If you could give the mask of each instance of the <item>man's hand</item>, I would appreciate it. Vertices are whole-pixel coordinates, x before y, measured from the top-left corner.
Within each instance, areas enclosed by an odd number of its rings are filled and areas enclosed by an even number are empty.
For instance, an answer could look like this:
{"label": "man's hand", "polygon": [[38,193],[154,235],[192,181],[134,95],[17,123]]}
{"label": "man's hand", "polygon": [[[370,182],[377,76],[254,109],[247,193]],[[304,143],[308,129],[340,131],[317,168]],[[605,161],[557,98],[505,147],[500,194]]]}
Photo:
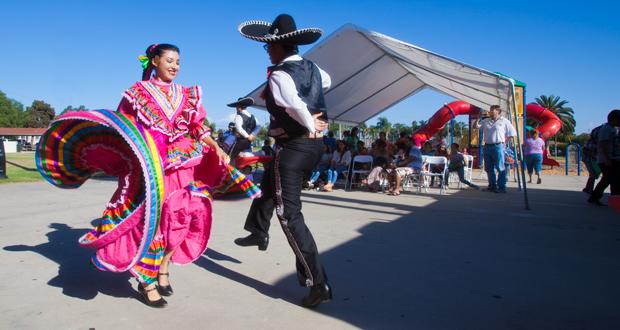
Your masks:
{"label": "man's hand", "polygon": [[256,140],[256,136],[252,134],[251,134],[246,138],[251,142],[254,142],[252,141]]}
{"label": "man's hand", "polygon": [[319,118],[323,113],[321,112],[313,115],[311,116],[315,119],[314,120],[315,131],[319,132],[323,132],[328,127],[328,123],[325,121]]}

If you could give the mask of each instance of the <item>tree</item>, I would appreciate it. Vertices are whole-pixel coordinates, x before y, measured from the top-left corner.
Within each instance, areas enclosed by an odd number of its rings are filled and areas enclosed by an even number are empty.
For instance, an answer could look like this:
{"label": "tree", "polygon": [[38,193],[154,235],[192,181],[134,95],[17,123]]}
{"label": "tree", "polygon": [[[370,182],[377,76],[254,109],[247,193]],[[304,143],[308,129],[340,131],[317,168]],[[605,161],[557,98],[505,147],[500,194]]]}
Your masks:
{"label": "tree", "polygon": [[411,127],[401,123],[395,123],[393,126],[394,130],[400,134],[401,132],[405,132],[407,136],[408,136],[412,135],[413,131]]}
{"label": "tree", "polygon": [[380,131],[386,132],[386,137],[387,135],[388,139],[393,139],[390,135],[390,131],[392,130],[392,124],[388,121],[387,117],[379,117],[377,123],[374,127],[378,132],[382,132]]}
{"label": "tree", "polygon": [[562,127],[558,133],[554,137],[555,154],[557,155],[557,141],[559,137],[562,140],[566,140],[566,138],[574,133],[576,123],[574,117],[574,112],[572,108],[565,106],[569,102],[565,100],[561,100],[559,96],[550,95],[550,96],[541,95],[540,97],[536,98],[536,103],[541,106],[551,111],[558,116],[562,123]]}
{"label": "tree", "polygon": [[70,105],[66,107],[60,114],[61,115],[69,111],[88,111],[88,109],[83,105],[78,106],[80,107],[75,108]]}
{"label": "tree", "polygon": [[412,131],[414,132],[418,130],[422,125],[418,121],[414,120],[413,120],[411,124]]}
{"label": "tree", "polygon": [[23,105],[15,100],[9,98],[0,90],[0,127],[22,127],[25,117],[23,110]]}
{"label": "tree", "polygon": [[565,136],[569,136],[573,134],[575,129],[576,122],[574,118],[574,112],[572,108],[566,106],[569,102],[565,100],[561,100],[559,96],[550,95],[550,96],[541,95],[540,97],[536,98],[536,103],[541,106],[551,111],[559,117],[562,123],[562,129],[557,133]]}
{"label": "tree", "polygon": [[26,119],[23,127],[44,128],[48,126],[51,121],[55,116],[55,110],[51,105],[44,102],[40,100],[35,100],[30,107],[28,107],[25,113],[26,115]]}
{"label": "tree", "polygon": [[216,126],[215,122],[211,122],[207,119],[209,118],[205,118],[203,122],[204,126],[209,127],[212,133],[215,133],[216,131]]}

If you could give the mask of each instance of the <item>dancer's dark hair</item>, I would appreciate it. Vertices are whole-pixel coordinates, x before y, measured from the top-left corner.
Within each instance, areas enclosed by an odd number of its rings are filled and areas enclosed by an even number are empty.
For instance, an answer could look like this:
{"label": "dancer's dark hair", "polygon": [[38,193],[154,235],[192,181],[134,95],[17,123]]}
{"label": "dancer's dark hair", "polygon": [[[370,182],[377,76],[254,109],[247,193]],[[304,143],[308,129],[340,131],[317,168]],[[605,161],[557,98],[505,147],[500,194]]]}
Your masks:
{"label": "dancer's dark hair", "polygon": [[145,54],[149,61],[147,67],[143,71],[142,76],[142,80],[150,80],[154,67],[151,60],[157,56],[161,56],[166,51],[174,51],[180,54],[180,50],[177,46],[170,44],[152,44],[146,49]]}

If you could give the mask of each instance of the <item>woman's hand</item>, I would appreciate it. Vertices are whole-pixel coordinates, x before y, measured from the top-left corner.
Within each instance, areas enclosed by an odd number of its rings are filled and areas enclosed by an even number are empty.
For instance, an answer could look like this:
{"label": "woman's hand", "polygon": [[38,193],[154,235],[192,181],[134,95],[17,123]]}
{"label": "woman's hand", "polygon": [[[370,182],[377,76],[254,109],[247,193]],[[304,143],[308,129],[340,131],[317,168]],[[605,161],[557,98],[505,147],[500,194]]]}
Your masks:
{"label": "woman's hand", "polygon": [[215,149],[216,154],[220,162],[220,163],[227,164],[230,162],[230,158],[228,154],[222,150],[219,146],[216,146]]}
{"label": "woman's hand", "polygon": [[230,158],[219,146],[216,141],[211,138],[210,136],[207,136],[203,138],[202,142],[204,143],[214,150],[220,162],[224,164],[228,164],[230,160]]}

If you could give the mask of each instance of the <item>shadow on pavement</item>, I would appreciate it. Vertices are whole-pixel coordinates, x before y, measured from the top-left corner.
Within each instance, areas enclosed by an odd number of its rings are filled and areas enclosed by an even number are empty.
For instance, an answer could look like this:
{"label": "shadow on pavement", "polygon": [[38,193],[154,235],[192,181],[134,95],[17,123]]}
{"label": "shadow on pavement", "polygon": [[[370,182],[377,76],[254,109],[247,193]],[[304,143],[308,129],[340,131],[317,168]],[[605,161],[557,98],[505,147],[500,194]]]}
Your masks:
{"label": "shadow on pavement", "polygon": [[53,230],[46,234],[49,242],[33,246],[21,245],[5,246],[2,250],[13,252],[34,252],[58,264],[58,275],[48,281],[49,286],[62,288],[63,294],[72,297],[87,300],[93,299],[99,293],[116,297],[131,297],[135,295],[135,291],[128,280],[131,276],[126,272],[117,274],[99,271],[91,265],[89,261],[95,250],[82,248],[78,244],[79,237],[86,233],[88,229],[76,229],[60,223],[52,223],[49,227]]}
{"label": "shadow on pavement", "polygon": [[[364,329],[392,328],[432,329],[551,329],[620,328],[620,315],[617,311],[620,301],[620,222],[611,209],[588,206],[583,193],[570,191],[535,191],[531,193],[533,211],[524,210],[521,193],[513,188],[505,195],[466,190],[457,191],[449,195],[421,195],[434,198],[434,202],[421,208],[406,203],[418,197],[413,194],[402,195],[389,202],[361,198],[359,193],[346,197],[323,194],[304,195],[305,206],[313,203],[328,207],[351,207],[361,209],[391,208],[410,212],[392,221],[378,221],[359,228],[360,236],[320,254],[334,290],[334,301],[320,306],[316,311]],[[275,283],[276,287],[297,282],[296,275],[291,274]]]}
{"label": "shadow on pavement", "polygon": [[238,260],[208,248],[206,253],[194,262],[197,266],[201,267],[210,272],[254,289],[260,293],[274,299],[281,299],[293,304],[297,304],[299,297],[297,296],[296,289],[293,285],[295,283],[281,283],[275,286],[252,278],[227,268],[213,261],[213,260],[224,261],[228,261],[236,263],[242,263]]}

